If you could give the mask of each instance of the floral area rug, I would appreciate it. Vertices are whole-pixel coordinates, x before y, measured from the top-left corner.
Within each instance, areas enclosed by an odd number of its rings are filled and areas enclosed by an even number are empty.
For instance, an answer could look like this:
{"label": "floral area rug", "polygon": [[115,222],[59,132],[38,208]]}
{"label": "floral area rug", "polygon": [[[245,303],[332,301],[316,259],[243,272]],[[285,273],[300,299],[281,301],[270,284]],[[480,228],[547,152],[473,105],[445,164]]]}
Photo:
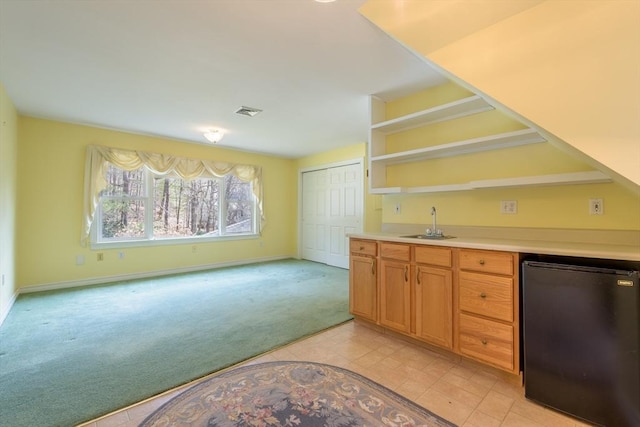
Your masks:
{"label": "floral area rug", "polygon": [[307,362],[270,362],[245,366],[215,375],[193,386],[166,403],[145,419],[140,426],[144,427],[177,426],[235,427],[240,426],[280,426],[303,427],[329,426],[333,427],[354,426],[445,426],[449,427],[454,425],[388,389],[351,371],[329,365]]}

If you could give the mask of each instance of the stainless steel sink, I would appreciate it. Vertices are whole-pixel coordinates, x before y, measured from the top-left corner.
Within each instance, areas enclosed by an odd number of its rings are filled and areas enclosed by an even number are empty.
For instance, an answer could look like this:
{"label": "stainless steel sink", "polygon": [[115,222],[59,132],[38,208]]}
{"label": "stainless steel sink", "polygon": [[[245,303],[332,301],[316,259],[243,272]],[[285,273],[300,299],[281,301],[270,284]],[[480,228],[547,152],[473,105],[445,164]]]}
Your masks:
{"label": "stainless steel sink", "polygon": [[439,235],[415,234],[417,235],[411,235],[401,236],[399,237],[408,238],[422,239],[429,240],[442,240],[455,238],[455,236]]}

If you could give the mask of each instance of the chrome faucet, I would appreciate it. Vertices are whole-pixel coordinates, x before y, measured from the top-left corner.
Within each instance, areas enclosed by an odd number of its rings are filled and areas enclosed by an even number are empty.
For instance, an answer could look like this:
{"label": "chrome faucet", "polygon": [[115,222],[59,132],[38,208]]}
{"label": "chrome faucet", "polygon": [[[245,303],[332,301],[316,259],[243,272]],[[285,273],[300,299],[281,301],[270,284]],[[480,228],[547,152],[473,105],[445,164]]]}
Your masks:
{"label": "chrome faucet", "polygon": [[437,234],[437,219],[436,208],[434,207],[433,206],[431,210],[432,220],[432,229],[434,234]]}
{"label": "chrome faucet", "polygon": [[432,206],[431,210],[432,222],[432,228],[427,228],[425,233],[429,236],[442,236],[443,232],[437,228],[437,215],[436,208]]}

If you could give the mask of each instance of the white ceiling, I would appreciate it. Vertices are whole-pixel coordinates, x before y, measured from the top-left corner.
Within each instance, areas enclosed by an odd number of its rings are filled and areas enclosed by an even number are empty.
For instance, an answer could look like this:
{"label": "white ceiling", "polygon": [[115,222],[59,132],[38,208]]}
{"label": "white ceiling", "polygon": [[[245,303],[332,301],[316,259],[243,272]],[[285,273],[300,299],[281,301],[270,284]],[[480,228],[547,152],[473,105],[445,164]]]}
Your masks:
{"label": "white ceiling", "polygon": [[[182,0],[38,1],[0,0],[0,80],[20,114],[171,138],[190,142],[205,143],[202,132],[209,128],[222,130],[227,134],[218,146],[294,158],[366,141],[368,124],[367,95],[376,94],[388,99],[445,81],[427,63],[390,38],[357,12],[365,0],[338,0],[333,3],[319,3],[313,0]],[[265,110],[253,119],[233,113],[242,105]]]}

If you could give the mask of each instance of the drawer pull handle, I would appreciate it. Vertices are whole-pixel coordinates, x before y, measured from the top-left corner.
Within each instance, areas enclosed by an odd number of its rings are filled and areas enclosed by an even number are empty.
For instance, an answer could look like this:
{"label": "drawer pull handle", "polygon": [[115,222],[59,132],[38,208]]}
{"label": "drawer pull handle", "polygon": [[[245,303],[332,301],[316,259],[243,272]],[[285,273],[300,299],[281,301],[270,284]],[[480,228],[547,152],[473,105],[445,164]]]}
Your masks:
{"label": "drawer pull handle", "polygon": [[359,249],[360,250],[364,250],[364,246],[360,246]]}
{"label": "drawer pull handle", "polygon": [[372,265],[372,269],[371,271],[372,275],[375,275],[376,265],[376,264],[375,260],[372,260],[371,265]]}
{"label": "drawer pull handle", "polygon": [[486,339],[482,339],[481,342],[483,345],[487,345],[487,341]]}
{"label": "drawer pull handle", "polygon": [[486,262],[482,259],[480,259],[479,262],[480,265],[484,265],[485,263]]}
{"label": "drawer pull handle", "polygon": [[405,270],[404,272],[405,278],[405,282],[409,281],[408,280],[408,266],[405,266]]}
{"label": "drawer pull handle", "polygon": [[420,273],[420,267],[418,267],[417,272],[417,284],[419,285],[421,284]]}
{"label": "drawer pull handle", "polygon": [[484,299],[485,298],[487,297],[487,294],[483,292],[481,292],[480,295],[480,297]]}

